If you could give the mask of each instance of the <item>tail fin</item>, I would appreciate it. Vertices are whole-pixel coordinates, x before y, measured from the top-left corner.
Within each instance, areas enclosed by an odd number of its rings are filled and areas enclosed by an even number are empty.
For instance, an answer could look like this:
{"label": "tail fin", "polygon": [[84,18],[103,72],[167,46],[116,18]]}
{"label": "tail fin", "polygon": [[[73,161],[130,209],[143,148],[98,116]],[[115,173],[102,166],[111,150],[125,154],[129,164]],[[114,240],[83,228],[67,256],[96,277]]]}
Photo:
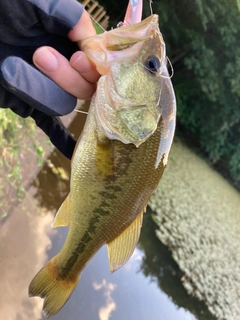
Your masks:
{"label": "tail fin", "polygon": [[38,272],[31,282],[29,286],[29,297],[38,296],[44,299],[43,310],[45,316],[49,318],[57,313],[64,305],[70,297],[75,288],[79,281],[79,277],[74,278],[62,278],[59,274],[55,262],[55,256]]}

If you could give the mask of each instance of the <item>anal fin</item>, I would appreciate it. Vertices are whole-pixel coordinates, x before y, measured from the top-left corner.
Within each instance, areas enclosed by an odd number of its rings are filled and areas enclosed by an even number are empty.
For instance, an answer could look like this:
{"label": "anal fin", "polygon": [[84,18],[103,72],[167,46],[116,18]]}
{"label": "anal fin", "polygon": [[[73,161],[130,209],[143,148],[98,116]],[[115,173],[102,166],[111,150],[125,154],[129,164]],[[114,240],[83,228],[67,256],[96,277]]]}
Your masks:
{"label": "anal fin", "polygon": [[59,209],[57,213],[51,226],[52,228],[64,226],[69,226],[69,222],[70,206],[70,195],[68,195],[68,196],[62,204]]}
{"label": "anal fin", "polygon": [[120,235],[111,242],[107,244],[108,250],[108,254],[110,266],[110,269],[111,273],[115,271],[125,264],[131,256],[137,244],[140,234],[142,224],[143,216],[143,212],[141,212],[135,219],[127,229],[123,231]]}

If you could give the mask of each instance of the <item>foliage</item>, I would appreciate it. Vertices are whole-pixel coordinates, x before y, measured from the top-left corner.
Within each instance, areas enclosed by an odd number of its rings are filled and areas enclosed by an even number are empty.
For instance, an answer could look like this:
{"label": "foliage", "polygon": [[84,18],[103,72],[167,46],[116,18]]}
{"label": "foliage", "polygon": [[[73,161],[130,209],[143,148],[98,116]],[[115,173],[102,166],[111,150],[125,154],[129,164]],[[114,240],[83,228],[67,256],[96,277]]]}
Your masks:
{"label": "foliage", "polygon": [[160,15],[160,28],[167,45],[167,52],[175,70],[173,81],[178,103],[178,121],[199,140],[202,147],[207,153],[213,163],[225,165],[234,180],[240,182],[240,154],[238,149],[240,141],[240,114],[239,110],[240,94],[240,52],[239,35],[240,29],[239,18],[240,18],[236,0],[184,0],[180,2],[176,0],[163,0],[154,3],[154,11]]}
{"label": "foliage", "polygon": [[[41,166],[44,155],[44,149],[35,142],[29,144],[29,139],[33,139],[36,134],[34,122],[29,119],[23,119],[16,115],[10,109],[0,109],[0,170],[1,174],[0,181],[1,179],[0,202],[0,211],[2,211],[4,206],[6,206],[5,200],[13,201],[12,195],[8,195],[11,189],[15,190],[19,199],[23,196],[24,192],[23,181],[21,166],[21,162],[24,158],[25,154],[34,153],[37,159],[39,165]],[[7,197],[10,196],[11,200]]]}
{"label": "foliage", "polygon": [[239,9],[240,12],[240,0],[237,0],[237,5]]}
{"label": "foliage", "polygon": [[97,34],[99,34],[103,33],[104,29],[103,31],[102,27],[95,22],[93,20],[93,25],[95,29]]}

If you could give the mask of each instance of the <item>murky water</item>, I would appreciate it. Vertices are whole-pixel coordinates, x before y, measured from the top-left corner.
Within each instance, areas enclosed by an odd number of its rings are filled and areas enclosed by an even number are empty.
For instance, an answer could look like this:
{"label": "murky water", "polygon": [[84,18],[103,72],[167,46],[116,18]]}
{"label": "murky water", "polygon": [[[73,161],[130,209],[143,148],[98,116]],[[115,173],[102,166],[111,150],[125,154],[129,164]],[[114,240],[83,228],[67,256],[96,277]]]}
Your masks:
{"label": "murky water", "polygon": [[[83,272],[80,282],[70,299],[60,312],[52,319],[65,320],[121,320],[148,320],[213,320],[205,305],[187,295],[181,283],[182,274],[176,264],[171,257],[171,253],[160,242],[155,236],[155,226],[148,211],[145,216],[139,245],[128,263],[114,274],[110,274],[106,247],[102,248],[90,262]],[[68,178],[69,162],[55,152],[44,166],[35,183],[21,204],[0,228],[0,319],[11,320],[39,320],[44,318],[41,312],[42,304],[42,298],[28,298],[28,286],[32,278],[48,259],[58,253],[64,242],[67,232],[67,228],[50,229],[54,214],[67,194],[69,182]],[[80,115],[74,121],[70,130],[81,130],[82,124],[80,120],[84,117]],[[59,176],[55,174],[57,168],[61,168]]]}

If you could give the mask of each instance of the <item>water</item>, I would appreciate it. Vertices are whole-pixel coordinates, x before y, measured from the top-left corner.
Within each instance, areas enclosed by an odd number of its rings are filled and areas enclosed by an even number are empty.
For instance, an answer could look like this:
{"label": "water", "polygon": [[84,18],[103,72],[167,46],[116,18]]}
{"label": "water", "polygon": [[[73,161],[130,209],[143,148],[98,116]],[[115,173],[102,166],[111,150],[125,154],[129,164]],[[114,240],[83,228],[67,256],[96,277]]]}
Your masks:
{"label": "water", "polygon": [[[93,258],[83,272],[79,284],[70,299],[60,312],[51,319],[66,320],[124,320],[147,320],[210,320],[214,319],[207,310],[206,306],[201,302],[188,296],[181,282],[182,274],[175,262],[171,259],[171,254],[166,247],[162,245],[155,235],[156,227],[153,223],[149,211],[145,216],[140,241],[133,255],[126,265],[113,274],[110,274],[106,247],[102,248]],[[0,319],[13,320],[35,320],[45,319],[41,312],[42,304],[42,299],[36,297],[28,298],[28,286],[32,278],[45,262],[57,253],[63,245],[67,232],[67,228],[50,229],[54,214],[67,194],[69,182],[67,178],[69,167],[69,161],[63,158],[56,151],[45,165],[20,206],[16,208],[8,220],[1,226],[0,233]],[[79,120],[84,116],[80,114],[73,123],[71,130],[82,125]],[[61,176],[56,176],[53,172],[53,168],[61,168]]]}

